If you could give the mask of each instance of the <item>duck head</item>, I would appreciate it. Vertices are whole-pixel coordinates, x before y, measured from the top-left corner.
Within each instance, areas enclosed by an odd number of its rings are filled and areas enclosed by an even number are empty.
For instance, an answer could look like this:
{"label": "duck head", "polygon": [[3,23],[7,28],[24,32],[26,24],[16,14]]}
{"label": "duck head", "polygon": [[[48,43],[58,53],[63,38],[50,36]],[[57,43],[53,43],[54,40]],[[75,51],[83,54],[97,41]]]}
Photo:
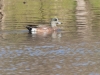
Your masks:
{"label": "duck head", "polygon": [[59,24],[63,24],[57,19],[59,18],[53,18],[51,21],[51,27],[56,27],[58,23]]}

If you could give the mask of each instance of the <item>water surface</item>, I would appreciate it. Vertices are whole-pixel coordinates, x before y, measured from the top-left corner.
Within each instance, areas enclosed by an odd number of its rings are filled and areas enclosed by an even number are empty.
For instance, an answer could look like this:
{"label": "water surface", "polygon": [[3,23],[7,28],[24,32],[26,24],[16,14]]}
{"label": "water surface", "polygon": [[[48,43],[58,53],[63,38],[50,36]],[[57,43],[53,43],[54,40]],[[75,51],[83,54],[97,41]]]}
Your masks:
{"label": "water surface", "polygon": [[[52,8],[51,10],[54,14],[52,15],[51,16],[46,18],[46,14],[47,10],[41,9],[42,10],[39,9],[38,11],[41,11],[42,17],[40,16],[38,17],[35,13],[36,12],[29,12],[32,14],[27,13],[25,14],[21,14],[17,12],[17,14],[15,13],[12,14],[10,13],[17,10],[9,11],[4,10],[9,13],[11,14],[6,14],[4,18],[4,21],[2,21],[0,33],[0,75],[100,75],[100,49],[100,39],[99,24],[98,26],[99,21],[97,21],[97,17],[98,19],[100,18],[99,14],[95,14],[95,18],[94,18],[87,16],[91,13],[89,9],[86,9],[87,5],[86,4],[81,7],[84,9],[77,9],[77,11],[78,12],[68,14],[63,17],[61,13],[58,15],[59,14],[55,14],[56,13],[57,9],[61,8],[62,10],[60,11],[66,11],[64,12],[62,13],[69,13],[67,12],[68,10],[71,11],[68,9],[62,9],[62,6],[59,5],[61,3],[57,2],[55,6],[55,11],[52,11],[54,8],[50,7]],[[25,26],[28,24],[35,24],[44,23],[49,24],[50,18],[53,18],[51,17],[58,17],[63,24],[59,26],[62,30],[48,34],[44,33],[40,34],[33,33],[35,34],[29,34],[27,29],[25,29]],[[26,4],[25,2],[21,0],[18,2],[23,4],[21,5],[27,5],[27,8],[28,12],[36,9],[29,10],[30,7],[27,0]],[[17,6],[11,8],[15,9],[19,9],[15,7]],[[21,17],[21,21],[19,18],[20,18],[19,15],[24,17]],[[69,18],[66,18],[66,16],[69,16]],[[37,17],[34,17],[34,13],[36,16]],[[81,5],[77,5],[77,8],[79,6]],[[93,20],[92,22],[90,19],[90,18]],[[10,7],[7,8],[10,10]],[[10,3],[8,0],[8,4]],[[34,2],[33,3],[36,1],[34,0],[33,0]],[[94,8],[92,11],[95,10]],[[35,2],[36,6],[38,3],[36,4]],[[42,14],[43,12],[44,14],[44,15]],[[92,14],[90,14],[90,15],[94,15]],[[22,16],[25,15],[27,16]],[[41,1],[43,0],[39,0]],[[76,21],[75,19],[76,17]]]}

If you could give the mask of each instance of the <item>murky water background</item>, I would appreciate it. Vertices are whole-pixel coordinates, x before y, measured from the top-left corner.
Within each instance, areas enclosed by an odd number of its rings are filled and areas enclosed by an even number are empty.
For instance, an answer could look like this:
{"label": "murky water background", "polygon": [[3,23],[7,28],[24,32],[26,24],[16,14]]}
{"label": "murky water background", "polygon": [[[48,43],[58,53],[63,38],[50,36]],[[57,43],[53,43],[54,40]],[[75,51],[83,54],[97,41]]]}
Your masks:
{"label": "murky water background", "polygon": [[[85,8],[89,5],[84,5],[84,2],[81,9],[77,7],[79,9],[74,9],[78,11],[76,12],[75,12],[66,8],[62,7],[61,2],[55,1],[57,3],[53,3],[54,4],[52,7],[46,6],[43,7],[39,6],[44,9],[39,9],[37,4],[35,3],[35,7],[32,9],[28,9],[31,7],[28,3],[28,1],[25,2],[20,0],[19,2],[23,7],[22,11],[17,13],[17,9],[19,10],[18,6],[12,4],[13,7],[10,8],[10,0],[7,3],[9,7],[4,6],[6,10],[4,10],[6,15],[4,16],[1,27],[0,34],[0,75],[100,75],[100,48],[100,38],[99,21],[100,15],[99,17],[99,12],[93,13],[92,11],[96,10],[99,11],[99,8],[92,7],[91,9],[89,8]],[[24,27],[28,24],[36,24],[45,23],[49,24],[50,18],[52,18],[53,17],[58,17],[63,24],[59,26],[62,30],[62,31],[50,33],[51,34],[29,34],[27,29]],[[36,10],[38,8],[39,15],[41,12],[41,16],[38,15]],[[40,2],[42,5],[46,3],[41,3],[42,2],[38,1],[39,2]],[[27,8],[23,8],[26,6],[23,5],[27,5]],[[50,7],[50,10],[45,10]],[[13,10],[11,11],[5,11],[7,10]],[[16,13],[13,13],[13,11],[16,11]],[[52,11],[52,14],[48,13]],[[34,2],[32,3],[36,2],[37,1],[33,0]],[[52,3],[52,1],[53,0],[49,1]],[[36,12],[33,12],[33,10],[36,11]],[[71,11],[71,13],[67,12]],[[49,16],[46,15],[50,14],[49,15]],[[76,5],[79,6],[81,5]],[[61,9],[60,11],[58,10]],[[76,21],[75,19],[76,16]]]}

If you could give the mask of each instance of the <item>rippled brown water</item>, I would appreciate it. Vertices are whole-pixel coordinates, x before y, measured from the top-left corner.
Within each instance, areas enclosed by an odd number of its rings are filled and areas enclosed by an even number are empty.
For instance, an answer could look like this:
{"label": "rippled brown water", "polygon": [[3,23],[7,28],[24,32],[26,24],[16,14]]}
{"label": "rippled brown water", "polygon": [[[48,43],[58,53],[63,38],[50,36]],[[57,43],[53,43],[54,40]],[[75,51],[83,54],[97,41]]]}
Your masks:
{"label": "rippled brown water", "polygon": [[[23,20],[22,19],[23,23],[18,22],[12,21],[10,16],[10,18],[6,17],[8,15],[6,15],[4,20],[2,23],[4,26],[3,30],[0,31],[0,75],[100,75],[100,51],[100,38],[99,25],[96,25],[100,22],[96,20],[100,18],[98,14],[93,15],[97,17],[91,19],[94,21],[87,20],[90,18],[87,14],[82,14],[85,12],[89,13],[86,8],[84,12],[83,9],[81,14],[77,13],[80,12],[82,11],[78,10],[77,9],[76,17],[76,21],[73,19],[68,18],[70,19],[63,18],[57,15],[60,19],[61,22],[63,22],[62,26],[64,26],[67,28],[63,28],[61,27],[63,30],[49,34],[44,34],[44,33],[40,35],[41,34],[29,34],[28,31],[24,27],[29,23]],[[45,20],[38,20],[35,17],[36,21],[35,23],[49,23],[47,22],[49,21],[47,17]],[[32,19],[30,20],[31,17],[29,15],[29,21],[34,20]],[[12,28],[13,26],[15,29],[14,31]],[[20,27],[17,27],[18,23]],[[96,10],[95,9],[92,9],[92,10]],[[43,21],[47,20],[46,22]],[[99,10],[100,9],[96,9],[97,10]],[[71,16],[75,14],[70,15]],[[15,17],[14,15],[13,19]],[[19,30],[18,28],[19,28],[21,29]],[[71,20],[71,24],[70,22]]]}

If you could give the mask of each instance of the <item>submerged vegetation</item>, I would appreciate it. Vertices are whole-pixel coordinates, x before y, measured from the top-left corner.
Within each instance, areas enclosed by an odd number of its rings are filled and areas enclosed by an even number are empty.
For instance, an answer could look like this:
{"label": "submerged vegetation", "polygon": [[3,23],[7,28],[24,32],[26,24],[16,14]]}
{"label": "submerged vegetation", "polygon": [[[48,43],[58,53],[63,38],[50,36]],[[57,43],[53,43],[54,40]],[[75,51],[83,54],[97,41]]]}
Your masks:
{"label": "submerged vegetation", "polygon": [[[4,27],[1,29],[25,29],[25,26],[29,24],[48,23],[49,23],[51,18],[56,17],[60,19],[63,23],[61,27],[69,31],[74,31],[76,30],[75,25],[75,10],[76,4],[75,0],[16,0],[18,1],[12,0],[4,0],[4,10],[3,10],[5,14],[4,14],[5,16],[2,27]],[[100,17],[99,18],[100,14],[100,1],[98,0],[86,0],[84,1],[89,1],[91,10],[93,13],[93,21],[91,22],[95,23],[98,28],[100,23],[100,21],[99,23]]]}
{"label": "submerged vegetation", "polygon": [[73,23],[71,22],[74,18],[75,2],[74,0],[58,0],[60,1],[56,0],[16,0],[18,1],[12,0],[4,0],[5,6],[4,10],[6,17],[4,21],[6,26],[6,30],[7,28],[10,29],[14,29],[12,28],[18,29],[22,29],[26,26],[25,25],[29,24],[38,23],[49,23],[50,19],[54,17],[57,17],[64,20],[64,22],[62,23],[67,24],[68,22]]}
{"label": "submerged vegetation", "polygon": [[100,0],[89,0],[93,7],[100,7]]}
{"label": "submerged vegetation", "polygon": [[[93,31],[98,31],[99,33],[100,29],[100,0],[89,0],[89,2],[91,5],[90,9],[91,7],[92,17],[92,27]],[[98,34],[97,33],[97,35],[98,35]]]}

